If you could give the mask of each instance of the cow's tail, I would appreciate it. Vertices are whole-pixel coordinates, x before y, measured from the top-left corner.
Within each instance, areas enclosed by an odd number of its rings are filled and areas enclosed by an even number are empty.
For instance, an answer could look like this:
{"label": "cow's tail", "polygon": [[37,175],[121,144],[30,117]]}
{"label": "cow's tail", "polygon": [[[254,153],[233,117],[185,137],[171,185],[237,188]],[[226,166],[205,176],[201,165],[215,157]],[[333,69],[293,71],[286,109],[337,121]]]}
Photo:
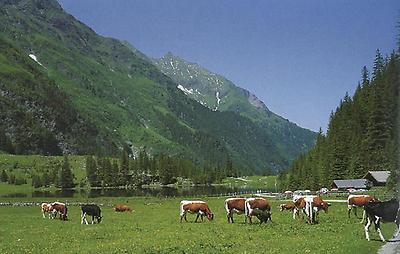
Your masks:
{"label": "cow's tail", "polygon": [[225,208],[228,215],[230,213],[228,205],[228,201],[225,201]]}

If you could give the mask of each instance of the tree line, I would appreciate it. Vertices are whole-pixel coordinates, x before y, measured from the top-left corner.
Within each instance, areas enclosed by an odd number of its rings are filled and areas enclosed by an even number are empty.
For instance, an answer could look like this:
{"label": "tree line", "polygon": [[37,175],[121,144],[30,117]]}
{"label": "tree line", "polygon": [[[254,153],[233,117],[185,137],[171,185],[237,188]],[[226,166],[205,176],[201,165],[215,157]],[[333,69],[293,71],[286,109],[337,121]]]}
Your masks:
{"label": "tree line", "polygon": [[92,187],[138,186],[157,183],[163,185],[174,184],[181,180],[184,181],[189,181],[195,184],[208,184],[220,182],[227,176],[238,176],[238,169],[234,167],[231,157],[227,156],[224,166],[214,165],[210,163],[206,163],[202,166],[196,165],[191,161],[176,157],[169,156],[164,154],[160,154],[152,156],[144,149],[139,152],[137,156],[134,156],[129,148],[125,147],[122,152],[120,158],[111,158],[91,156],[86,156],[86,172],[88,184]]}
{"label": "tree line", "polygon": [[331,113],[329,124],[325,135],[320,129],[317,137],[315,146],[307,153],[301,155],[294,161],[289,169],[278,176],[283,188],[288,189],[318,189],[322,187],[330,187],[334,179],[352,179],[361,178],[369,171],[391,170],[391,176],[387,185],[391,188],[400,181],[398,171],[399,165],[398,156],[399,126],[398,109],[399,105],[400,67],[400,54],[393,51],[389,56],[383,57],[377,49],[371,75],[365,65],[362,69],[361,79],[352,97],[346,94],[335,111]]}
{"label": "tree line", "polygon": [[34,188],[47,187],[54,186],[58,188],[73,188],[77,185],[75,176],[72,172],[70,165],[68,156],[66,154],[61,161],[51,160],[45,167],[38,169],[37,168],[30,170],[28,174],[16,174],[11,170],[7,171],[3,169],[0,174],[0,182],[11,184],[19,185],[23,184],[27,184],[30,177],[31,183]]}

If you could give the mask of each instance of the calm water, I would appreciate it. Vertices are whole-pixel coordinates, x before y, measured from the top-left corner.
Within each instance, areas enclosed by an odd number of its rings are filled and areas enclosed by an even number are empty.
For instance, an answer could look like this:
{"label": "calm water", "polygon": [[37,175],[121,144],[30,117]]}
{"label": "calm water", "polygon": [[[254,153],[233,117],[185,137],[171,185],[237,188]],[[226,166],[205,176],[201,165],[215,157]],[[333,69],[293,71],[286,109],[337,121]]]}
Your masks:
{"label": "calm water", "polygon": [[164,187],[162,188],[151,188],[129,189],[103,189],[81,190],[61,190],[53,192],[47,191],[34,191],[31,193],[14,193],[0,196],[1,197],[17,198],[30,197],[73,197],[78,198],[85,197],[89,198],[102,197],[121,197],[144,196],[176,197],[187,196],[217,196],[222,194],[233,195],[238,195],[242,193],[255,193],[260,191],[265,192],[274,191],[269,189],[262,189],[240,188],[221,186],[195,186],[197,187],[181,188]]}

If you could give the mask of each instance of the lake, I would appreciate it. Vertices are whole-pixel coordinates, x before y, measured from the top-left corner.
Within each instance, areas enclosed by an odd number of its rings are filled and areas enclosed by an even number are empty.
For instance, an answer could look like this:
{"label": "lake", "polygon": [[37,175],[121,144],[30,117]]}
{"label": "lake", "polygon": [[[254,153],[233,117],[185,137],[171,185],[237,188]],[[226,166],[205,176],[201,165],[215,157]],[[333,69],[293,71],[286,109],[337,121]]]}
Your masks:
{"label": "lake", "polygon": [[109,197],[125,197],[140,196],[163,197],[203,196],[238,195],[247,193],[268,192],[272,192],[272,189],[264,189],[244,188],[221,186],[193,186],[195,187],[177,188],[171,187],[149,188],[141,188],[133,189],[135,188],[121,189],[96,189],[64,190],[48,191],[36,190],[29,193],[11,193],[0,196],[4,198],[15,198],[38,197],[52,197],[61,198],[65,197],[84,198]]}

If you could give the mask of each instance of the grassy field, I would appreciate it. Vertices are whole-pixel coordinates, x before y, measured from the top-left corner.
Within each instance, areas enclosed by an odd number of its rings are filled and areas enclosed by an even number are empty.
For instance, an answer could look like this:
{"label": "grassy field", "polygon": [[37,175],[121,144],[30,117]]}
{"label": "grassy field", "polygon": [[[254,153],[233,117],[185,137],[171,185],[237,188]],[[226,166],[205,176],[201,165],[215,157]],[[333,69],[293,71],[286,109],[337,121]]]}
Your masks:
{"label": "grassy field", "polygon": [[255,188],[266,189],[271,189],[271,190],[275,189],[275,184],[276,176],[246,176],[242,178],[237,178],[229,177],[223,180],[223,184],[234,187],[243,187],[252,188],[257,189]]}
{"label": "grassy field", "polygon": [[[371,226],[371,243],[365,240],[363,227],[356,218],[347,219],[345,204],[334,203],[328,214],[320,213],[320,223],[316,225],[310,225],[300,220],[293,220],[288,212],[278,212],[279,202],[271,201],[273,209],[272,221],[262,225],[255,224],[247,225],[243,223],[244,219],[243,215],[235,216],[236,223],[232,224],[227,223],[223,204],[225,199],[213,198],[203,198],[209,202],[211,210],[215,213],[215,220],[211,222],[193,223],[195,215],[188,215],[189,222],[179,223],[179,199],[171,198],[166,199],[154,198],[102,198],[87,200],[58,200],[66,202],[94,202],[103,205],[102,211],[104,217],[102,223],[93,225],[81,225],[79,206],[69,206],[69,221],[51,220],[42,218],[39,207],[0,207],[0,253],[54,253],[54,249],[58,253],[375,253],[382,243],[374,240],[379,238]],[[136,210],[132,213],[119,214],[113,211],[111,206],[117,203],[126,203]],[[383,224],[383,233],[388,239],[394,231],[394,225]],[[38,199],[27,199],[23,201],[47,201]],[[2,201],[16,201],[16,199],[3,199]]]}

